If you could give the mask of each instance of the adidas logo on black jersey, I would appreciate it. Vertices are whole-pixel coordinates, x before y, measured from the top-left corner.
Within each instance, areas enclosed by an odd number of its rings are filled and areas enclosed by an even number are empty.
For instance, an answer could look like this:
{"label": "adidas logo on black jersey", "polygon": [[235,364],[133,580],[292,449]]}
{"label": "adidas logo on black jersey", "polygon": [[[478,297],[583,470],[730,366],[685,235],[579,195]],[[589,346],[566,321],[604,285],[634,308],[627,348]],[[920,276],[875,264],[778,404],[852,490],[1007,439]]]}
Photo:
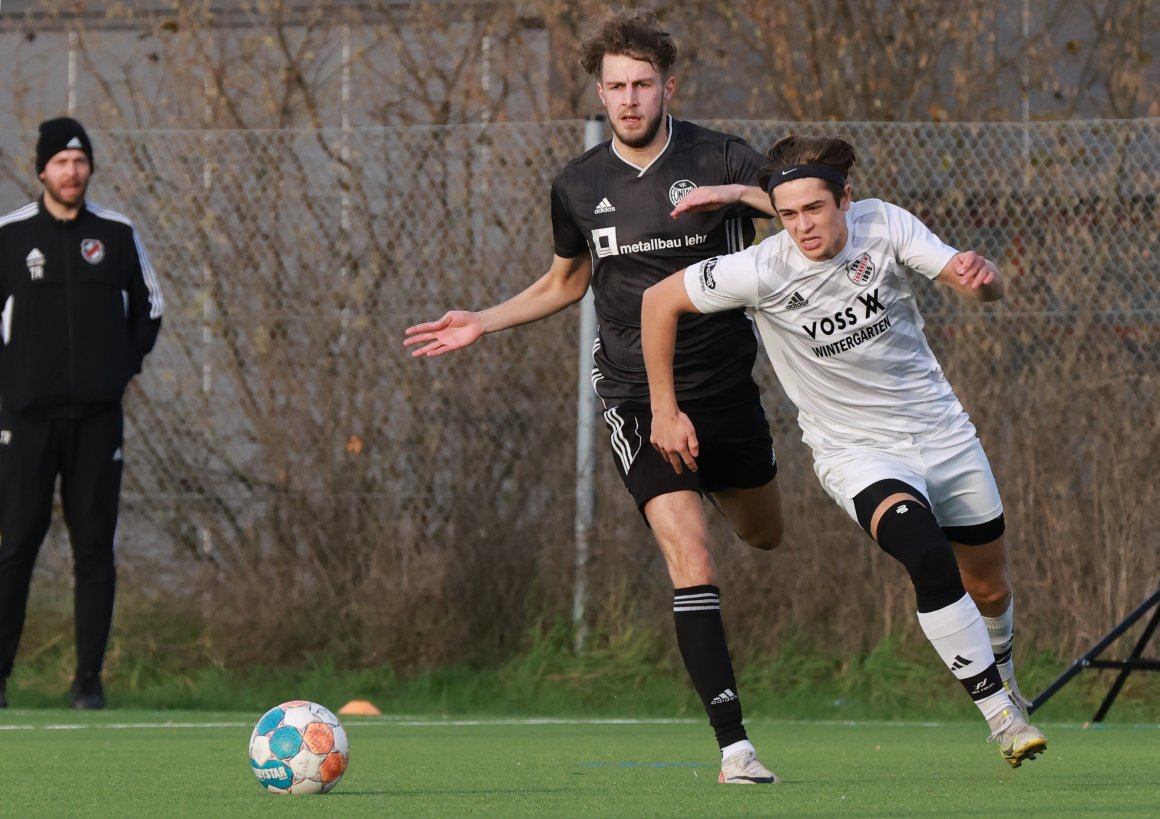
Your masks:
{"label": "adidas logo on black jersey", "polygon": [[594,211],[595,214],[600,214],[604,213],[615,212],[616,208],[612,205],[606,197],[599,202]]}
{"label": "adidas logo on black jersey", "polygon": [[792,310],[799,309],[808,306],[809,303],[807,299],[803,298],[799,293],[795,291],[788,300],[786,304],[786,310]]}

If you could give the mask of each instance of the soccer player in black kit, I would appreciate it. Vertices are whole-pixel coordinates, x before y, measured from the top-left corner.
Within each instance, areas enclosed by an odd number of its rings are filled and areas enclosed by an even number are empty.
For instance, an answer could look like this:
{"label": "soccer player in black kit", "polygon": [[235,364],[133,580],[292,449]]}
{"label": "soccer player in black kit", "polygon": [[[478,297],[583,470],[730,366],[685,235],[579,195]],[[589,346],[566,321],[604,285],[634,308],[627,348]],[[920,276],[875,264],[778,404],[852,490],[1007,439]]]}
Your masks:
{"label": "soccer player in black kit", "polygon": [[706,492],[747,544],[765,550],[776,548],[783,534],[782,510],[771,437],[752,372],[758,346],[750,319],[741,311],[692,317],[681,321],[675,358],[677,392],[686,411],[701,418],[698,470],[677,474],[649,443],[651,418],[648,381],[639,337],[643,290],[691,263],[748,247],[756,233],[751,218],[772,215],[769,198],[755,182],[764,159],[741,139],[670,117],[666,104],[675,91],[676,46],[650,11],[610,12],[580,46],[580,62],[593,77],[615,136],[570,162],[557,177],[550,191],[555,255],[548,273],[512,299],[479,312],[451,311],[438,320],[407,328],[406,345],[418,345],[412,356],[435,356],[471,345],[482,335],[542,319],[580,300],[591,283],[599,324],[594,350],[593,386],[602,401],[616,467],[655,536],[674,586],[674,616],[678,646],[723,754],[719,783],[772,784],[780,780],[758,760],[744,728],[737,686],[723,626],[715,565],[708,548],[708,525],[701,497]]}

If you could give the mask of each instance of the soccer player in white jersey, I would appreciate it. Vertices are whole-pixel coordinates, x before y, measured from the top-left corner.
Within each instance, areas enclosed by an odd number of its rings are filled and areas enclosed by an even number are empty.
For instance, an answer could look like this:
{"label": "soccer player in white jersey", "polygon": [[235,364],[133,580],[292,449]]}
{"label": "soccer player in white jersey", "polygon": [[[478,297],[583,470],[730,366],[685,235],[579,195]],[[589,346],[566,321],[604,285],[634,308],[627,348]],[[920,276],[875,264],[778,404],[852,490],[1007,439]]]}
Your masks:
{"label": "soccer player in white jersey", "polygon": [[642,340],[651,390],[652,443],[677,471],[698,469],[699,443],[694,423],[680,408],[673,389],[672,354],[676,323],[681,315],[751,307],[777,377],[797,409],[804,440],[813,452],[816,474],[828,494],[889,554],[904,565],[914,585],[919,623],[939,655],[979,707],[1004,758],[1015,768],[1046,749],[1045,735],[1028,723],[1027,704],[1017,689],[1011,656],[1013,604],[1003,537],[1003,509],[992,471],[972,424],[947,381],[923,334],[923,321],[904,271],[908,268],[973,300],[992,301],[1002,297],[1002,282],[995,264],[979,255],[947,246],[909,211],[876,199],[853,201],[847,175],[856,158],[853,148],[840,138],[788,136],[771,147],[760,175],[784,230],[743,251],[696,263],[647,290],[642,305]]}
{"label": "soccer player in white jersey", "polygon": [[687,318],[676,345],[676,389],[687,411],[700,422],[705,453],[700,472],[677,475],[649,444],[649,391],[640,344],[640,304],[645,289],[683,266],[750,245],[755,235],[754,219],[773,215],[770,199],[757,182],[764,157],[739,138],[669,116],[665,107],[677,88],[672,69],[678,49],[650,11],[609,12],[580,46],[581,65],[598,80],[596,86],[614,137],[574,159],[556,176],[550,195],[555,256],[547,273],[513,298],[481,311],[452,310],[438,320],[408,327],[406,344],[416,344],[415,357],[436,356],[471,345],[483,335],[545,318],[580,300],[591,284],[599,326],[593,353],[592,384],[603,404],[615,466],[661,549],[673,587],[673,614],[678,648],[713,729],[722,760],[718,781],[724,784],[775,784],[779,779],[759,762],[743,722],[740,696],[723,625],[719,587],[702,497],[707,493],[741,538],[753,547],[768,550],[781,542],[783,522],[772,440],[752,371],[758,347],[752,323],[741,309]]}

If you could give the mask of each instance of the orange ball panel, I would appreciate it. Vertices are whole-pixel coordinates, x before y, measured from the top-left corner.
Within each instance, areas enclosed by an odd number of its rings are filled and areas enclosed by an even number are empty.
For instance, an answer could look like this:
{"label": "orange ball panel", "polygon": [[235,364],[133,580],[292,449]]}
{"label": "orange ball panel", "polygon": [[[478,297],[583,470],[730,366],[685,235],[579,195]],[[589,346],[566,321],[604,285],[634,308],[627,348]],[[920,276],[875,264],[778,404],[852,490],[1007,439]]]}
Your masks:
{"label": "orange ball panel", "polygon": [[346,765],[346,760],[342,754],[335,752],[329,754],[320,766],[319,776],[322,782],[325,783],[335,780],[343,775]]}
{"label": "orange ball panel", "polygon": [[303,733],[303,741],[307,748],[316,754],[324,754],[330,752],[334,746],[334,736],[331,727],[324,723],[316,722],[307,725]]}

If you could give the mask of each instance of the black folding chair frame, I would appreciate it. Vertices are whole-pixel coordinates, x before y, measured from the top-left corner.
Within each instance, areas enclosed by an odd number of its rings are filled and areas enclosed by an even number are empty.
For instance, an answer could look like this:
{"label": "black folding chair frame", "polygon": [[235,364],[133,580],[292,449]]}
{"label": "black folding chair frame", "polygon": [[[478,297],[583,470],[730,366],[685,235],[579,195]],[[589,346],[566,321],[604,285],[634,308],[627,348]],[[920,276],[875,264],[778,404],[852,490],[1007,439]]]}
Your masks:
{"label": "black folding chair frame", "polygon": [[[1082,656],[1066,671],[1031,702],[1030,711],[1035,711],[1077,674],[1085,668],[1106,669],[1118,669],[1119,673],[1102,703],[1093,718],[1092,722],[1101,722],[1107,714],[1122,688],[1129,674],[1135,670],[1160,671],[1160,660],[1142,658],[1143,650],[1160,626],[1160,587],[1149,598]],[[1150,611],[1154,610],[1151,618],[1127,659],[1117,660],[1098,659],[1100,654],[1134,624]]]}

